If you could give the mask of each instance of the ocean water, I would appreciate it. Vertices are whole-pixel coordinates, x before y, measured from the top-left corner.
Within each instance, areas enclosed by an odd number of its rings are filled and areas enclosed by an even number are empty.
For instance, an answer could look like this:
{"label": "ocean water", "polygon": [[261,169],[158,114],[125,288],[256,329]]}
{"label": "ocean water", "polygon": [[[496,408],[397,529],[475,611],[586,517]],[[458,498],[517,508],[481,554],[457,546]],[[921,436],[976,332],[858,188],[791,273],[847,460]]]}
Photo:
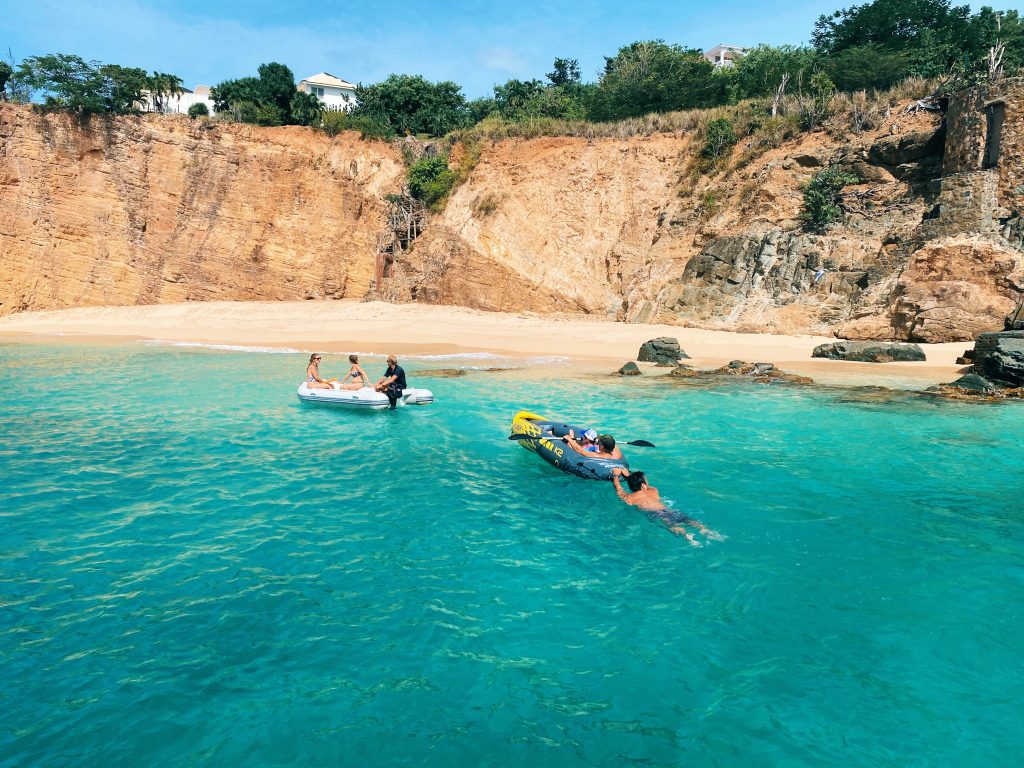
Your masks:
{"label": "ocean water", "polygon": [[[676,765],[693,766],[989,766],[1014,764],[1024,752],[1024,471],[1021,460],[1024,408],[953,403],[875,392],[732,385],[711,389],[678,383],[587,378],[555,359],[522,371],[476,373],[460,378],[416,378],[416,370],[452,365],[501,365],[501,359],[406,360],[411,382],[434,390],[435,405],[367,415],[303,406],[294,395],[308,355],[135,345],[103,346],[0,343],[0,766]],[[506,438],[511,415],[522,408],[599,425],[623,439],[648,439],[658,446],[627,453],[674,505],[727,537],[696,547],[616,499],[609,486],[565,476]],[[341,357],[327,355],[324,372],[344,373]]]}

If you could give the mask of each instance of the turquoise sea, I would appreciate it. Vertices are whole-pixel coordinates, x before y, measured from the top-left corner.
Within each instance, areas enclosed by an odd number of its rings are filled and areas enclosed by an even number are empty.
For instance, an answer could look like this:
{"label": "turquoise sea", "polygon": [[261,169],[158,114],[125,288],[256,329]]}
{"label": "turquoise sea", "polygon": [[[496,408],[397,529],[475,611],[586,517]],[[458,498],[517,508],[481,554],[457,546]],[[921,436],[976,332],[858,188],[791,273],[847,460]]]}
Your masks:
{"label": "turquoise sea", "polygon": [[[508,364],[497,359],[404,359],[412,383],[435,391],[435,405],[366,415],[302,406],[294,395],[308,356],[159,346],[0,343],[0,766],[827,766],[1005,766],[1024,755],[1024,408],[935,401],[904,394],[732,384],[716,388],[582,376],[560,362],[452,379],[415,377],[422,368]],[[609,486],[565,476],[506,439],[510,418],[520,407],[599,425],[623,439],[645,438],[658,446],[627,454],[673,504],[727,537],[696,548],[617,500]],[[342,357],[327,355],[323,371],[343,374]]]}

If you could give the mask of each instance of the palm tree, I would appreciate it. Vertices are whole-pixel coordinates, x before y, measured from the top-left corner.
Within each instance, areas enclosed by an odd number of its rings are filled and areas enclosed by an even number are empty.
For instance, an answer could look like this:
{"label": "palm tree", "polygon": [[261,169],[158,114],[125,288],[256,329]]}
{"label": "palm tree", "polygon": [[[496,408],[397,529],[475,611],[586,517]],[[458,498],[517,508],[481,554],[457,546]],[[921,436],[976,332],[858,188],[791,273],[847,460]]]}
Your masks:
{"label": "palm tree", "polygon": [[152,76],[148,80],[149,89],[154,108],[160,112],[164,112],[165,100],[183,93],[183,83],[180,77],[171,74],[154,71]]}

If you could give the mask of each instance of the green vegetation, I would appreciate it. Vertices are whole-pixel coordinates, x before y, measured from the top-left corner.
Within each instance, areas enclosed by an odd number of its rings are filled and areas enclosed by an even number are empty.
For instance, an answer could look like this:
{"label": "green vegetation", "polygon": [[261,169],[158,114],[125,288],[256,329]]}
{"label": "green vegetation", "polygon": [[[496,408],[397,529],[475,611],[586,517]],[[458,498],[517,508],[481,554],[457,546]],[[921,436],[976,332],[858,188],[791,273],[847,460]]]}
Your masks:
{"label": "green vegetation", "polygon": [[0,101],[8,101],[7,85],[14,73],[13,67],[6,62],[0,61]]}
{"label": "green vegetation", "polygon": [[209,111],[207,105],[204,103],[195,103],[190,106],[187,112],[188,116],[193,119],[200,117],[205,117],[209,115]]}
{"label": "green vegetation", "polygon": [[457,84],[449,81],[433,83],[418,75],[398,75],[392,74],[383,82],[367,86],[360,85],[356,91],[357,106],[350,112],[355,119],[367,119],[384,128],[393,135],[414,135],[423,133],[438,136],[466,126],[469,121],[469,112],[466,100]]}
{"label": "green vegetation", "polygon": [[[381,82],[357,86],[357,105],[348,113],[327,112],[315,96],[297,91],[291,69],[278,62],[262,64],[255,76],[223,81],[211,92],[219,118],[264,125],[307,124],[331,134],[354,129],[366,138],[449,136],[477,140],[559,134],[592,138],[669,131],[703,131],[696,171],[718,166],[734,144],[743,143],[745,160],[782,142],[799,130],[864,131],[876,125],[897,96],[920,98],[938,90],[946,92],[986,79],[1024,72],[1024,24],[1017,10],[998,11],[986,6],[974,13],[969,5],[953,6],[951,0],[870,0],[820,17],[814,25],[810,46],[756,46],[729,67],[716,70],[697,49],[661,40],[636,41],[605,58],[605,66],[593,82],[583,82],[578,59],[557,57],[543,79],[511,79],[495,86],[491,95],[467,101],[459,85],[450,81],[432,82],[419,75],[393,74]],[[78,112],[123,114],[137,109],[145,91],[157,107],[181,91],[181,80],[174,75],[85,61],[69,54],[30,57],[19,65],[0,63],[0,98],[25,102],[34,92],[46,107]],[[1004,47],[1001,70],[990,67],[989,51],[996,45]],[[468,175],[461,161],[456,177]]]}
{"label": "green vegetation", "polygon": [[410,195],[433,208],[440,207],[456,183],[456,173],[448,169],[449,159],[446,155],[423,156],[407,168],[407,179]]}
{"label": "green vegetation", "polygon": [[222,82],[211,89],[211,96],[218,116],[240,122],[271,126],[290,124],[303,125],[315,125],[320,119],[322,109],[315,97],[297,91],[293,72],[286,66],[276,62],[261,64],[258,68],[258,77],[246,77]]}
{"label": "green vegetation", "polygon": [[859,183],[858,176],[836,169],[827,169],[818,173],[803,189],[803,207],[801,213],[801,218],[807,228],[813,231],[822,232],[839,220],[842,214],[840,202],[842,190],[846,185]]}
{"label": "green vegetation", "polygon": [[704,133],[704,145],[700,154],[709,161],[716,161],[725,155],[727,151],[735,145],[737,139],[731,121],[726,118],[717,118],[709,122]]}

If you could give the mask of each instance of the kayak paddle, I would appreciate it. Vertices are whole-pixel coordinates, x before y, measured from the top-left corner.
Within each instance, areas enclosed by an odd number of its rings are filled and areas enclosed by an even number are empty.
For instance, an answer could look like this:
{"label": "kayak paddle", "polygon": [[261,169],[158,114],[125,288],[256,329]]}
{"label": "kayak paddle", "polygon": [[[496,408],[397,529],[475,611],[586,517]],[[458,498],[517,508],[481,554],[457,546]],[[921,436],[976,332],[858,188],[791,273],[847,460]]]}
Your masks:
{"label": "kayak paddle", "polygon": [[[509,440],[536,439],[544,438],[557,440],[561,440],[563,438],[550,435],[533,435],[523,434],[513,434],[508,437]],[[656,447],[652,442],[640,439],[642,440],[629,441],[624,444],[639,447]]]}

